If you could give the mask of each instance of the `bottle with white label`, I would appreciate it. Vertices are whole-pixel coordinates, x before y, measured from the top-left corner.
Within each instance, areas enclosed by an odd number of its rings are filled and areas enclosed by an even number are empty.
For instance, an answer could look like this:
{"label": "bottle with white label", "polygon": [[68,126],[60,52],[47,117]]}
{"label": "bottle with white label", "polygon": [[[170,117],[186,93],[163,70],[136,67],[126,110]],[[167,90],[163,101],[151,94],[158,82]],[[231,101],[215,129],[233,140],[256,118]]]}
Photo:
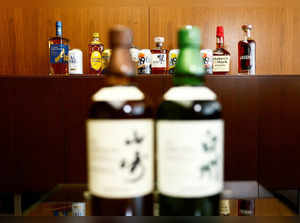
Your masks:
{"label": "bottle with white label", "polygon": [[108,73],[105,79],[108,87],[101,88],[92,98],[93,103],[90,109],[87,124],[88,173],[88,178],[89,192],[91,195],[91,214],[95,216],[149,216],[153,215],[153,208],[154,166],[153,152],[154,132],[154,123],[152,117],[152,111],[147,105],[144,99],[144,94],[137,87],[130,85],[130,76],[135,75],[135,68],[131,59],[129,50],[132,40],[132,33],[128,28],[121,26],[117,26],[110,31],[110,42],[112,50],[112,55],[108,69]]}
{"label": "bottle with white label", "polygon": [[159,198],[159,212],[160,216],[217,216],[219,213],[219,203],[220,195],[223,189],[223,156],[224,134],[224,123],[221,117],[221,106],[217,99],[216,94],[211,90],[204,86],[204,79],[205,69],[201,61],[200,50],[200,31],[197,27],[187,26],[178,32],[178,40],[180,51],[175,73],[173,81],[175,86],[168,90],[164,95],[164,100],[160,105],[156,115],[157,121],[157,175]]}
{"label": "bottle with white label", "polygon": [[230,73],[231,65],[231,57],[230,52],[225,49],[224,46],[224,29],[222,26],[218,26],[217,28],[216,37],[217,41],[216,44],[216,48],[213,52],[213,74],[216,75],[223,75],[228,74]]}
{"label": "bottle with white label", "polygon": [[155,48],[151,50],[152,56],[152,61],[151,65],[152,69],[152,74],[167,74],[168,72],[168,50],[163,48],[163,44],[165,40],[164,37],[155,37],[154,40],[156,46]]}
{"label": "bottle with white label", "polygon": [[73,49],[69,51],[69,74],[83,74],[83,54],[81,50],[79,49]]}

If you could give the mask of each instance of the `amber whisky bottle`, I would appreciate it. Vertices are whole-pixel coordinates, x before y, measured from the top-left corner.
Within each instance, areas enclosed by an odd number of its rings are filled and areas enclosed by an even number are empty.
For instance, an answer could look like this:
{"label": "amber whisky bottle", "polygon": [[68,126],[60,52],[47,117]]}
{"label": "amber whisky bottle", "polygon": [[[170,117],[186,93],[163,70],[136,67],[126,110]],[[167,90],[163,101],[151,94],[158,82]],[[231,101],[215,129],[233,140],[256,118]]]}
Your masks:
{"label": "amber whisky bottle", "polygon": [[221,75],[228,74],[230,71],[231,63],[231,59],[230,52],[225,49],[224,46],[224,29],[222,26],[218,26],[217,28],[216,37],[217,42],[216,43],[216,48],[213,52],[213,74],[217,75]]}
{"label": "amber whisky bottle", "polygon": [[89,56],[88,61],[89,59],[89,74],[93,74],[100,75],[102,71],[102,56],[104,48],[104,45],[100,42],[100,38],[99,33],[93,33],[93,39],[90,43],[88,47],[89,47]]}
{"label": "amber whisky bottle", "polygon": [[62,21],[57,21],[56,24],[56,36],[48,40],[49,48],[49,75],[68,75],[69,73],[68,65],[69,57],[69,40],[63,37],[62,25]]}
{"label": "amber whisky bottle", "polygon": [[254,39],[251,36],[252,25],[243,25],[242,28],[244,35],[243,39],[238,43],[238,70],[239,74],[246,74],[255,75],[256,73],[256,43]]}
{"label": "amber whisky bottle", "polygon": [[99,90],[92,98],[93,103],[90,109],[87,124],[88,172],[88,179],[89,191],[91,195],[91,214],[95,216],[149,216],[153,215],[153,198],[152,194],[154,185],[153,156],[154,126],[151,109],[147,105],[143,92],[133,85],[130,77],[135,75],[136,70],[131,59],[129,50],[132,40],[132,36],[131,32],[128,28],[121,26],[117,26],[110,31],[110,46],[112,50],[112,55],[105,79],[107,86]]}
{"label": "amber whisky bottle", "polygon": [[152,56],[152,74],[167,74],[168,72],[168,50],[163,48],[164,38],[165,37],[155,37],[154,40],[156,46],[155,48],[151,50]]}

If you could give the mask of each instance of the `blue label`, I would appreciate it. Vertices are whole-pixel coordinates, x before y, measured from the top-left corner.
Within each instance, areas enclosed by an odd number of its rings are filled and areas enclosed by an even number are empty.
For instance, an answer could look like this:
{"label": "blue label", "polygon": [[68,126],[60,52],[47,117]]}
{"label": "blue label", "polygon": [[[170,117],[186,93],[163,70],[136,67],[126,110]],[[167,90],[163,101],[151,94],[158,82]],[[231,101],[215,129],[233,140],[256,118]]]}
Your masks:
{"label": "blue label", "polygon": [[50,48],[50,61],[52,64],[61,63],[67,63],[68,61],[69,47],[68,45],[60,44],[52,44]]}

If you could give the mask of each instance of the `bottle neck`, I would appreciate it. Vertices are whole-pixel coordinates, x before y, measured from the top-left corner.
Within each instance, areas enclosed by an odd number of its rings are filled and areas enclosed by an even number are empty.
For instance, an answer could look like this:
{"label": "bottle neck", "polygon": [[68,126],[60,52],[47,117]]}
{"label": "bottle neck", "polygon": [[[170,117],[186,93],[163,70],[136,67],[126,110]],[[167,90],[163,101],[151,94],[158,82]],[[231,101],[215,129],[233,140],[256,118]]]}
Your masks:
{"label": "bottle neck", "polygon": [[222,48],[224,48],[224,36],[217,36],[216,47],[217,49]]}
{"label": "bottle neck", "polygon": [[162,49],[163,45],[163,43],[162,42],[158,42],[157,44],[156,42],[156,48],[158,49]]}
{"label": "bottle neck", "polygon": [[62,37],[62,27],[61,26],[57,26],[56,29],[56,36],[58,37]]}
{"label": "bottle neck", "polygon": [[246,41],[251,39],[251,32],[248,28],[248,30],[244,31],[244,40]]}
{"label": "bottle neck", "polygon": [[173,80],[173,84],[176,86],[200,86],[204,85],[204,76],[205,72],[204,67],[201,56],[200,55],[200,50],[199,46],[195,46],[192,45],[188,46],[180,47],[180,51],[177,63],[175,69],[175,74]]}
{"label": "bottle neck", "polygon": [[135,69],[131,59],[130,53],[128,47],[129,46],[119,46],[117,47],[113,47],[112,49],[112,53],[110,63],[108,69],[107,81],[110,86],[123,85],[130,85],[130,77],[135,75]]}

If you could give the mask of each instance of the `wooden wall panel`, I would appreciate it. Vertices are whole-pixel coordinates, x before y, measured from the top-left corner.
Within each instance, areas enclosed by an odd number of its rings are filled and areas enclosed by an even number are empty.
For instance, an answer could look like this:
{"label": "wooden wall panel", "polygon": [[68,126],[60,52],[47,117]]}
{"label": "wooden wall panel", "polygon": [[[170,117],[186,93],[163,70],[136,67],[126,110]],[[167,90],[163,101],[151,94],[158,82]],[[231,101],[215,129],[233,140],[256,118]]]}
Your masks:
{"label": "wooden wall panel", "polygon": [[232,58],[232,73],[237,73],[237,58],[238,50],[237,46],[238,42],[242,37],[241,24],[252,24],[254,27],[253,36],[257,43],[257,73],[260,74],[299,74],[300,68],[293,60],[300,60],[297,54],[298,50],[295,46],[299,37],[297,30],[300,26],[298,20],[299,9],[283,8],[257,8],[253,7],[249,8],[239,7],[198,7],[172,8],[172,10],[166,7],[153,7],[150,11],[150,35],[151,47],[154,46],[153,38],[158,35],[165,36],[167,48],[177,48],[177,37],[176,33],[179,28],[188,24],[199,26],[202,32],[203,48],[215,49],[216,26],[223,25],[225,30],[225,46],[231,52]]}
{"label": "wooden wall panel", "polygon": [[107,32],[111,26],[118,23],[129,26],[134,32],[135,45],[141,48],[153,47],[153,36],[162,35],[166,37],[168,47],[173,48],[177,46],[177,31],[179,27],[188,24],[197,25],[202,28],[203,46],[209,48],[215,48],[215,30],[217,25],[223,25],[225,29],[225,39],[226,45],[232,54],[232,73],[237,73],[237,43],[240,39],[242,34],[240,28],[241,24],[250,23],[254,25],[253,35],[257,42],[257,74],[300,74],[299,66],[300,58],[297,47],[297,42],[300,37],[299,29],[300,25],[300,1],[296,0],[243,0],[214,0],[210,1],[204,0],[175,0],[171,2],[167,0],[114,0],[110,1],[88,0],[84,1],[76,0],[69,0],[61,1],[57,0],[49,1],[28,0],[28,1],[15,0],[10,2],[6,2],[7,8],[0,8],[0,31],[1,35],[0,48],[0,74],[21,75],[27,75],[48,74],[48,54],[47,39],[55,34],[55,20],[63,20],[64,35],[71,40],[71,47],[83,49],[84,55],[84,71],[87,72],[87,45],[92,33],[96,31],[100,32],[102,41],[107,45]]}
{"label": "wooden wall panel", "polygon": [[48,44],[47,42],[49,37],[55,36],[55,20],[62,20],[64,36],[69,39],[71,48],[78,48],[82,50],[84,54],[84,70],[87,74],[87,61],[88,43],[92,37],[92,32],[99,32],[106,48],[108,46],[108,31],[111,26],[118,24],[122,24],[131,28],[135,34],[134,43],[139,46],[145,48],[148,46],[148,9],[141,7],[100,7],[98,8],[26,8],[0,9],[0,27],[1,35],[5,36],[1,40],[0,51],[1,49],[0,59],[1,63],[0,74],[25,75],[48,75]]}

